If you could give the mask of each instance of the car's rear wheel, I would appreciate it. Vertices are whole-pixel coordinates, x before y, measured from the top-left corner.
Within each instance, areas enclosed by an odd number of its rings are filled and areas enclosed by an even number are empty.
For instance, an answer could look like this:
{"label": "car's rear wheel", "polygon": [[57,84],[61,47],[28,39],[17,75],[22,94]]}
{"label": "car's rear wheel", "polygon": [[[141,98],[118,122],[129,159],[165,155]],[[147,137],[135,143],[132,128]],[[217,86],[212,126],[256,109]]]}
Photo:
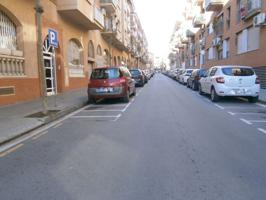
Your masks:
{"label": "car's rear wheel", "polygon": [[194,90],[196,90],[195,82],[192,82],[192,90],[196,91]]}
{"label": "car's rear wheel", "polygon": [[90,97],[88,101],[90,105],[91,104],[96,104],[97,102],[95,98],[91,97]]}
{"label": "car's rear wheel", "polygon": [[250,103],[256,103],[258,101],[259,97],[258,96],[256,97],[249,97],[248,100]]}
{"label": "car's rear wheel", "polygon": [[200,84],[199,83],[198,89],[199,87],[199,94],[202,95],[203,95],[202,88]]}
{"label": "car's rear wheel", "polygon": [[220,98],[219,95],[218,96],[215,90],[215,88],[212,88],[211,91],[211,100],[212,102],[216,102],[219,101]]}
{"label": "car's rear wheel", "polygon": [[136,94],[136,88],[134,88],[134,90],[132,94],[134,97]]}

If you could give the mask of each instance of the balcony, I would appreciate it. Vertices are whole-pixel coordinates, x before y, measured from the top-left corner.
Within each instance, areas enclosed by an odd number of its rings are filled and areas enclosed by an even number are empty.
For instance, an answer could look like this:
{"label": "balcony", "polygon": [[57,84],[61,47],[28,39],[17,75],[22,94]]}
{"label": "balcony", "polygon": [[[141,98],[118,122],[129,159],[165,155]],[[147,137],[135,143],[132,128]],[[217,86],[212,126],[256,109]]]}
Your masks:
{"label": "balcony", "polygon": [[122,51],[129,51],[129,50],[125,45],[122,40],[120,33],[119,35],[119,31],[117,27],[118,26],[116,26],[113,18],[109,18],[109,19],[105,21],[105,25],[104,29],[101,33],[104,40],[110,44],[114,46],[118,49]]}
{"label": "balcony", "polygon": [[195,33],[192,31],[188,29],[186,32],[186,36],[187,38],[191,38],[195,37]]}
{"label": "balcony", "polygon": [[189,40],[188,42],[188,38],[184,37],[182,38],[181,39],[181,43],[184,44],[188,44]]}
{"label": "balcony", "polygon": [[104,17],[101,10],[99,8],[95,7],[94,12],[94,19],[97,24],[98,22],[98,25],[102,27],[101,29],[105,28],[104,27]]}
{"label": "balcony", "polygon": [[241,9],[240,7],[240,13],[241,17],[243,20],[247,20],[259,13],[261,12],[261,0],[248,0],[247,3],[242,3],[244,4],[240,5]]}
{"label": "balcony", "polygon": [[218,11],[222,9],[223,8],[224,0],[205,0],[205,10],[208,11]]}
{"label": "balcony", "polygon": [[93,20],[95,19],[94,14],[95,13],[94,6],[87,0],[59,0],[61,1],[57,1],[57,11],[64,17],[69,21],[82,27],[85,29],[90,30],[98,30],[104,28]]}
{"label": "balcony", "polygon": [[200,15],[196,15],[193,19],[192,23],[194,28],[200,28],[205,24],[206,20],[204,14],[198,14]]}
{"label": "balcony", "polygon": [[101,7],[105,9],[107,14],[108,12],[109,14],[114,13],[118,4],[118,1],[116,0],[100,0],[100,3]]}
{"label": "balcony", "polygon": [[215,35],[218,36],[222,36],[224,32],[224,22],[221,20],[218,21],[213,23],[213,27]]}

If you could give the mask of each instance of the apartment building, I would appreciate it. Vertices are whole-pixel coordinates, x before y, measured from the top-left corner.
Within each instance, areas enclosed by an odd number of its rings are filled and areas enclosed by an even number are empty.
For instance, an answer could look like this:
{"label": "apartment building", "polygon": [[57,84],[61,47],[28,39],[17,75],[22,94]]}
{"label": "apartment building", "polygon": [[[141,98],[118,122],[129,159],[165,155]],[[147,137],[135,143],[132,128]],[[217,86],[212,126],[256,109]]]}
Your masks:
{"label": "apartment building", "polygon": [[[266,89],[266,61],[265,57],[266,53],[266,0],[188,0],[188,4],[192,3],[193,7],[191,11],[193,14],[192,26],[200,29],[193,35],[186,35],[187,43],[181,43],[177,45],[183,45],[178,56],[185,63],[185,67],[194,67],[198,68],[200,67],[209,68],[216,65],[226,65],[230,64],[235,65],[244,65],[253,66],[260,78],[262,87]],[[192,45],[196,48],[191,48]]]}
{"label": "apartment building", "polygon": [[[131,20],[131,14],[134,9],[133,0],[42,0],[41,3],[43,8],[42,21],[43,54],[45,71],[46,91],[46,95],[53,95],[75,89],[86,87],[93,67],[108,65],[116,66],[121,65],[126,65],[130,67],[137,66],[144,68],[146,65],[145,54],[147,54],[147,44],[145,39],[138,40],[135,44],[132,41],[131,27],[133,27]],[[40,98],[41,93],[40,88],[41,79],[39,75],[37,49],[37,25],[35,11],[35,1],[23,0],[1,0],[0,5],[0,105],[16,103],[22,101],[27,101]],[[51,46],[48,36],[49,29],[58,32],[58,48]],[[146,52],[138,57],[132,53],[132,46],[137,45],[142,47]],[[142,29],[135,29],[136,33],[145,35]],[[135,63],[136,59],[140,63]]]}

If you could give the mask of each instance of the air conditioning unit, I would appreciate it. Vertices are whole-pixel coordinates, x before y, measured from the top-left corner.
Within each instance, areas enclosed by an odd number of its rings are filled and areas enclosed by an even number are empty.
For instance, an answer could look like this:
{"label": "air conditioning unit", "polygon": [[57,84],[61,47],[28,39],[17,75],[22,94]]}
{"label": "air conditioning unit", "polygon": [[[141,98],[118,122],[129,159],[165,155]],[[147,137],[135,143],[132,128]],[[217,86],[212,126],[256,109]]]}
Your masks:
{"label": "air conditioning unit", "polygon": [[219,46],[220,45],[222,41],[220,37],[218,37],[212,40],[212,45],[215,46]]}
{"label": "air conditioning unit", "polygon": [[253,26],[257,27],[262,25],[266,25],[266,13],[261,13],[257,15],[253,18]]}

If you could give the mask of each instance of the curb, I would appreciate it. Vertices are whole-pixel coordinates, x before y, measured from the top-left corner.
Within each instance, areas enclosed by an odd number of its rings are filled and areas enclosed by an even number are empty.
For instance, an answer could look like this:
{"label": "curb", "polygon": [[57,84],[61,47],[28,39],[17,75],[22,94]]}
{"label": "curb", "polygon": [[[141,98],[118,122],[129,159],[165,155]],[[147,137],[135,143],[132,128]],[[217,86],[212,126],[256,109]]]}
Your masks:
{"label": "curb", "polygon": [[42,119],[39,120],[43,122],[41,124],[27,130],[4,140],[2,141],[0,141],[0,146],[1,146],[8,143],[25,135],[26,135],[31,132],[58,119],[63,117],[83,107],[87,105],[87,101],[80,103],[76,105],[70,107],[66,107],[66,108],[57,113],[46,117]]}

